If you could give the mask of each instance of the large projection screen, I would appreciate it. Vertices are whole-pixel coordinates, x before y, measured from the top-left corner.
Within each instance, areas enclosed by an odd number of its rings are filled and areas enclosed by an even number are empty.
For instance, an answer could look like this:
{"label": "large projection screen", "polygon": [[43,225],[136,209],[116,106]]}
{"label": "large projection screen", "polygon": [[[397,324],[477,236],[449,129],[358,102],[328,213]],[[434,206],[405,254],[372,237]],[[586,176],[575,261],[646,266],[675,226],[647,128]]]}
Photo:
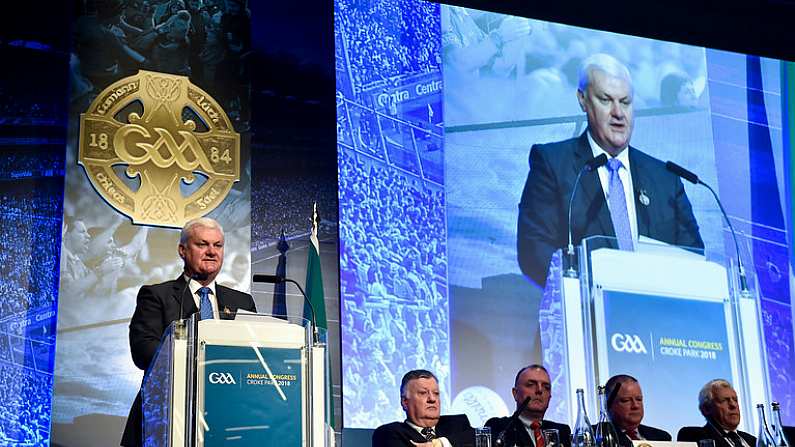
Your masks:
{"label": "large projection screen", "polygon": [[[341,329],[345,428],[369,428],[405,418],[399,404],[400,377],[409,369],[428,368],[439,376],[443,413],[468,413],[473,427],[493,416],[506,416],[516,407],[511,394],[515,374],[523,365],[552,361],[544,356],[539,311],[542,290],[520,271],[516,249],[518,206],[528,171],[530,146],[580,137],[588,124],[576,98],[581,61],[596,53],[608,53],[629,68],[633,84],[634,129],[631,145],[660,160],[671,160],[695,172],[718,191],[735,228],[744,235],[741,251],[761,296],[762,325],[765,335],[771,398],[791,410],[794,406],[790,248],[788,242],[791,174],[788,159],[789,62],[415,0],[335,0],[335,28],[340,214]],[[686,190],[708,252],[734,252],[717,207],[707,190],[687,183]],[[569,423],[567,414],[555,412],[555,390],[547,418]],[[666,427],[667,421],[648,421]]]}

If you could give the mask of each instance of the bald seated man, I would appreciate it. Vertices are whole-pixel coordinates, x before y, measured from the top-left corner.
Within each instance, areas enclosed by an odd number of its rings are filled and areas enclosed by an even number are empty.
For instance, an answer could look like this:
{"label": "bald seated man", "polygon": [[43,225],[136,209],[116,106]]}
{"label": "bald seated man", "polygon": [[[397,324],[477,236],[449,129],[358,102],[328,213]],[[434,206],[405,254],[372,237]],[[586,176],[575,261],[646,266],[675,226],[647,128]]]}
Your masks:
{"label": "bald seated man", "polygon": [[564,447],[570,447],[571,433],[569,426],[544,419],[551,397],[552,387],[548,371],[541,365],[535,363],[520,369],[515,378],[515,382],[512,392],[517,411],[524,401],[529,398],[527,406],[520,414],[518,423],[511,424],[509,417],[497,417],[489,419],[485,424],[492,430],[492,437],[495,442],[503,431],[506,446],[531,447],[544,447],[542,430],[553,429],[558,430],[559,438]]}

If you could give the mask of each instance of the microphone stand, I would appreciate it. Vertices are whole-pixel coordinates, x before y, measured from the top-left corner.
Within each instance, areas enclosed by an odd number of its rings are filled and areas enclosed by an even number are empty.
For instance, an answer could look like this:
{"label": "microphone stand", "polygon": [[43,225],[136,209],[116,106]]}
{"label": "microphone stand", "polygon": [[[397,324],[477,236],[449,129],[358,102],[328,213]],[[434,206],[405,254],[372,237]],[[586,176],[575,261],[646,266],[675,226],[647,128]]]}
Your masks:
{"label": "microphone stand", "polygon": [[738,268],[738,278],[740,289],[740,294],[742,298],[751,298],[752,295],[749,289],[746,275],[739,249],[739,245],[737,240],[736,233],[718,196],[714,189],[704,182],[694,173],[670,161],[666,162],[667,169],[680,177],[685,179],[694,184],[702,185],[708,189],[711,193],[718,205],[723,217],[731,232],[736,253]]}
{"label": "microphone stand", "polygon": [[573,201],[577,187],[579,184],[583,173],[587,171],[588,165],[585,165],[579,172],[576,178],[572,192],[570,197],[567,216],[568,216],[568,243],[566,253],[568,261],[568,266],[563,275],[568,278],[578,278],[578,271],[574,268],[575,258],[575,253],[572,238],[572,211]]}
{"label": "microphone stand", "polygon": [[313,345],[319,345],[320,341],[319,332],[316,320],[316,315],[314,307],[311,301],[306,294],[304,290],[299,283],[293,280],[288,278],[284,278],[282,282],[289,282],[295,285],[299,290],[304,298],[304,300],[309,306],[311,313],[311,319],[313,339]]}
{"label": "microphone stand", "polygon": [[512,429],[517,422],[520,414],[525,410],[531,398],[527,396],[519,407],[510,418],[508,424],[498,435],[495,441],[495,447],[505,447],[505,438],[508,431]]}
{"label": "microphone stand", "polygon": [[316,319],[316,315],[314,307],[312,303],[299,283],[291,279],[278,275],[256,274],[252,276],[254,282],[275,284],[288,282],[294,284],[302,294],[305,303],[307,303],[310,309],[311,315],[312,336],[314,345],[320,345],[320,337]]}
{"label": "microphone stand", "polygon": [[568,278],[578,278],[578,271],[574,268],[575,260],[575,254],[572,237],[572,214],[573,200],[582,177],[583,173],[592,171],[606,164],[608,160],[606,154],[602,154],[593,158],[585,163],[578,173],[569,200],[567,217],[568,223],[568,243],[566,253],[568,261],[568,267],[564,272],[564,276]]}
{"label": "microphone stand", "polygon": [[[179,295],[179,316],[177,320],[177,324],[175,325],[175,329],[177,336],[181,338],[185,336],[186,327],[182,320],[184,320],[183,313],[183,304],[185,292],[187,291],[190,283],[193,279],[192,275],[188,277],[186,282],[183,286],[181,291]],[[182,274],[185,275],[185,273]]]}
{"label": "microphone stand", "polygon": [[737,256],[740,291],[740,295],[744,298],[750,298],[752,295],[749,289],[745,271],[740,254],[739,245],[737,240],[736,233],[721,202],[712,187],[700,180],[697,183],[707,188],[713,196],[718,204],[724,218],[731,232]]}

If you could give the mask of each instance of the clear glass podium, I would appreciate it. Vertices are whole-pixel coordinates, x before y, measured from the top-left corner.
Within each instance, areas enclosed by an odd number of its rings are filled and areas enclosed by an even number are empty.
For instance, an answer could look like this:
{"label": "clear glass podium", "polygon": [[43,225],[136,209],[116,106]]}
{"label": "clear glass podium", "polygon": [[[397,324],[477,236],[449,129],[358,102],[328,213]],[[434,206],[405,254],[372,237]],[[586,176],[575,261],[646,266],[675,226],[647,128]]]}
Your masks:
{"label": "clear glass podium", "polygon": [[145,375],[142,388],[143,416],[143,438],[145,446],[296,446],[327,446],[333,444],[333,431],[329,430],[326,421],[328,368],[325,330],[313,331],[310,320],[292,318],[288,320],[260,314],[238,314],[235,320],[199,320],[196,313],[191,318],[173,322],[165,333],[158,351]]}
{"label": "clear glass podium", "polygon": [[[552,419],[574,421],[576,414],[575,389],[585,388],[590,412],[595,412],[594,390],[614,374],[628,374],[640,380],[644,395],[645,420],[674,434],[683,425],[697,425],[703,418],[698,411],[697,398],[700,388],[711,379],[725,378],[735,385],[744,415],[753,415],[753,403],[768,401],[769,389],[761,313],[754,280],[747,291],[740,290],[735,258],[690,248],[672,246],[648,239],[636,242],[635,251],[620,251],[614,238],[592,237],[584,240],[574,257],[558,252],[553,258],[541,308],[542,341],[545,365],[550,369],[554,388],[562,391],[553,397],[548,414]],[[753,418],[743,417],[741,429],[754,433]],[[575,265],[568,265],[571,258],[575,258]]]}

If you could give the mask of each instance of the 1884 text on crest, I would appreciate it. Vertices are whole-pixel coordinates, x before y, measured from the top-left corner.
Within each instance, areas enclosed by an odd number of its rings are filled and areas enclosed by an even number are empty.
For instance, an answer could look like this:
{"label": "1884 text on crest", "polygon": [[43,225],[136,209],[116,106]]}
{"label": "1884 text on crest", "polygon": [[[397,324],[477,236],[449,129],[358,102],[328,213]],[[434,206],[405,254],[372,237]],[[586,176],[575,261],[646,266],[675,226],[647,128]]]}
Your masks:
{"label": "1884 text on crest", "polygon": [[240,135],[235,132],[226,114],[216,101],[205,92],[191,83],[187,77],[141,70],[135,75],[119,80],[100,93],[80,119],[80,140],[78,160],[97,192],[118,211],[130,217],[134,223],[180,228],[190,219],[206,215],[221,203],[240,176]]}

